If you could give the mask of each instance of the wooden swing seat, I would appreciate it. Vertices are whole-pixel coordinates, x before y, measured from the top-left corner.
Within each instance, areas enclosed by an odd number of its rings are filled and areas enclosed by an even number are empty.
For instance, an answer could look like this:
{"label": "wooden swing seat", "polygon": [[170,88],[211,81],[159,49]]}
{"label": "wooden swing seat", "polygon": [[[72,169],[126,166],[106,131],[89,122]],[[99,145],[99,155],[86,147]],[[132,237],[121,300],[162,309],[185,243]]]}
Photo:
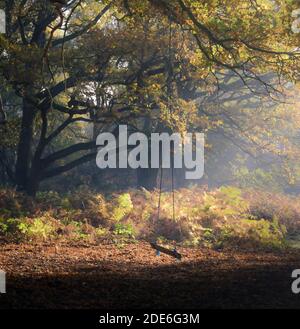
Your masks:
{"label": "wooden swing seat", "polygon": [[175,250],[170,250],[161,246],[160,246],[155,243],[150,243],[151,247],[156,250],[163,253],[175,258],[179,260],[183,259],[182,258],[182,255]]}

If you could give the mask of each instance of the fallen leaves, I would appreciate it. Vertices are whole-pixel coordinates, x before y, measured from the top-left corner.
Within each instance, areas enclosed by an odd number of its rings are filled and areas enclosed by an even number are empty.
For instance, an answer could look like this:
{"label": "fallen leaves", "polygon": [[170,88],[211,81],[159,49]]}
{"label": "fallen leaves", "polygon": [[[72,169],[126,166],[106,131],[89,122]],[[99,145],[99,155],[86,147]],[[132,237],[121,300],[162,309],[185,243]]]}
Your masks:
{"label": "fallen leaves", "polygon": [[158,257],[147,243],[133,243],[120,248],[110,244],[95,246],[74,246],[62,245],[57,248],[52,245],[17,245],[9,244],[0,246],[0,269],[7,271],[7,294],[0,296],[0,308],[110,308],[179,307],[185,308],[234,307],[286,307],[300,307],[300,300],[290,293],[290,274],[293,269],[299,267],[300,256],[293,252],[279,253],[257,253],[233,251],[219,252],[207,249],[179,248],[184,258],[180,263],[165,254]]}

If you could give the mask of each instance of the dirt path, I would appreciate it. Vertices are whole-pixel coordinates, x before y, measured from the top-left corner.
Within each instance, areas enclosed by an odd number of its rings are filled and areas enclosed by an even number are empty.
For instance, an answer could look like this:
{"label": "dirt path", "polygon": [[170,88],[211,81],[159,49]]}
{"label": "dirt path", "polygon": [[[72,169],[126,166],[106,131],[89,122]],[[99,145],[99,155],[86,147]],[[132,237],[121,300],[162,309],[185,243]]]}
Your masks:
{"label": "dirt path", "polygon": [[300,295],[293,295],[291,291],[291,273],[293,269],[300,268],[300,255],[294,251],[282,254],[230,252],[219,252],[203,249],[181,249],[184,259],[180,263],[167,256],[156,257],[153,251],[147,244],[139,243],[120,248],[109,245],[86,247],[59,247],[58,251],[54,246],[10,245],[0,245],[0,269],[7,271],[7,295],[0,295],[0,308],[147,308],[238,308],[288,308],[300,308]]}

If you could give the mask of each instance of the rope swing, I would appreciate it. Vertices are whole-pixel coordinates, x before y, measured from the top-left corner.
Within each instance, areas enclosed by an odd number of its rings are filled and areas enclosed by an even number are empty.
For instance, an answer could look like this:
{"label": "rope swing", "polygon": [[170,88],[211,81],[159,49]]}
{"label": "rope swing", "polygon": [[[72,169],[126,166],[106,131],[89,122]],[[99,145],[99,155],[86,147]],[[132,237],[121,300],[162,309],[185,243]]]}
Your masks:
{"label": "rope swing", "polygon": [[[168,106],[171,114],[172,112],[171,98],[172,96],[172,80],[173,76],[172,53],[172,23],[169,17],[169,45],[168,49],[169,51],[168,55],[169,59],[168,64],[167,92]],[[164,253],[177,259],[177,260],[181,260],[182,256],[177,250],[175,245],[173,251],[158,245],[156,241],[155,243],[150,243],[151,247],[156,250],[156,255],[160,257],[160,253]],[[172,213],[173,221],[176,222],[175,207],[175,200],[174,177],[174,154],[173,154],[171,163],[172,197]],[[162,192],[163,174],[163,167],[161,166],[160,178],[159,191],[158,205],[157,214],[157,221],[161,220],[160,219],[161,201]],[[180,230],[180,234],[182,234],[181,229]]]}

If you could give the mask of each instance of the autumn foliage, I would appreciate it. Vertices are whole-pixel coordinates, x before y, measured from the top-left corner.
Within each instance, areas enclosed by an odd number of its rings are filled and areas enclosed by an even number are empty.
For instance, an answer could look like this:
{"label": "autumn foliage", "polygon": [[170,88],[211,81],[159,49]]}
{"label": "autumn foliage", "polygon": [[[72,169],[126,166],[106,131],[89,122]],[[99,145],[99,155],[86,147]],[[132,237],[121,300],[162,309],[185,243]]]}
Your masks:
{"label": "autumn foliage", "polygon": [[251,190],[242,191],[234,187],[224,187],[209,192],[202,188],[182,189],[175,192],[175,199],[176,219],[172,219],[172,194],[168,192],[163,192],[160,218],[157,217],[158,192],[153,193],[146,190],[130,190],[125,193],[108,195],[96,194],[84,189],[71,194],[61,195],[55,192],[46,192],[40,193],[35,201],[11,190],[2,190],[0,200],[1,205],[0,216],[0,227],[2,239],[9,240],[38,241],[59,243],[77,241],[94,244],[105,242],[121,244],[136,240],[152,241],[157,240],[168,245],[175,243],[187,246],[202,246],[219,249],[230,247],[235,248],[261,248],[268,249],[288,247],[288,238],[296,234],[300,229],[300,209],[295,201],[297,197],[288,197],[283,195]]}

